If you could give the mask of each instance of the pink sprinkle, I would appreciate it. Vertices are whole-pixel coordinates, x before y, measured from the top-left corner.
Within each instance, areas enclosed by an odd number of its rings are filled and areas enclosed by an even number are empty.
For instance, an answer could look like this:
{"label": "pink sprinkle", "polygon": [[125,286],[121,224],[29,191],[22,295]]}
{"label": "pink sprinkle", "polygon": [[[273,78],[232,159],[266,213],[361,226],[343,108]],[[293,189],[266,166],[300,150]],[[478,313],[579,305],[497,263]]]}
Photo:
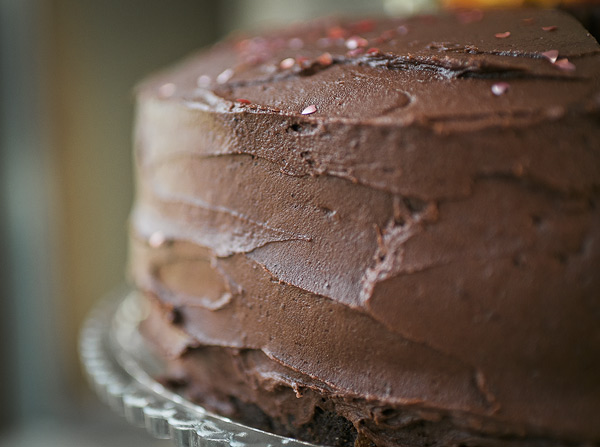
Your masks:
{"label": "pink sprinkle", "polygon": [[570,71],[574,71],[577,67],[566,58],[565,58],[557,60],[554,64],[555,66],[563,70]]}
{"label": "pink sprinkle", "polygon": [[407,34],[408,34],[408,29],[405,25],[401,25],[397,27],[396,30],[399,35],[403,36]]}
{"label": "pink sprinkle", "polygon": [[162,246],[166,242],[166,238],[164,234],[160,231],[156,231],[150,235],[148,242],[149,244],[152,248],[158,248]]}
{"label": "pink sprinkle", "polygon": [[457,14],[457,18],[462,24],[466,24],[475,22],[483,20],[483,11],[479,9],[475,9],[473,10],[459,11]]}
{"label": "pink sprinkle", "polygon": [[296,61],[295,60],[295,59],[290,57],[290,58],[283,59],[280,63],[280,68],[284,69],[288,69],[294,66]]}
{"label": "pink sprinkle", "polygon": [[198,77],[197,81],[197,85],[200,87],[206,87],[210,85],[211,81],[211,77],[207,75],[202,75]]}
{"label": "pink sprinkle", "polygon": [[544,53],[543,51],[542,56],[548,60],[553,64],[556,62],[559,53],[558,50],[550,50],[545,52]]}
{"label": "pink sprinkle", "polygon": [[251,101],[247,99],[241,98],[239,98],[235,100],[237,102],[243,104],[251,104]]}
{"label": "pink sprinkle", "polygon": [[380,52],[380,50],[378,48],[374,47],[370,48],[366,51],[366,54],[373,55],[379,54]]}
{"label": "pink sprinkle", "polygon": [[330,53],[326,52],[317,58],[318,63],[323,66],[328,66],[332,64],[333,63],[333,59]]}
{"label": "pink sprinkle", "polygon": [[224,84],[230,80],[233,76],[234,72],[233,69],[229,68],[219,74],[216,79],[218,84]]}
{"label": "pink sprinkle", "polygon": [[557,26],[546,26],[541,28],[543,29],[541,30],[548,32],[554,31],[558,29]]}
{"label": "pink sprinkle", "polygon": [[247,51],[251,44],[251,40],[249,39],[245,39],[238,41],[235,45],[235,47],[236,51],[240,52]]}
{"label": "pink sprinkle", "polygon": [[172,96],[175,94],[176,88],[175,84],[171,83],[167,83],[162,85],[161,85],[158,90],[159,96],[163,98],[167,98]]}
{"label": "pink sprinkle", "polygon": [[531,25],[535,23],[535,19],[531,18],[526,18],[522,19],[522,22],[527,25]]}
{"label": "pink sprinkle", "polygon": [[361,37],[357,36],[354,36],[346,40],[346,46],[349,50],[353,50],[358,48],[361,47],[365,47],[368,45],[368,41],[365,39]]}
{"label": "pink sprinkle", "polygon": [[322,48],[327,47],[331,45],[331,39],[326,37],[325,37],[318,39],[317,44],[317,45]]}
{"label": "pink sprinkle", "polygon": [[496,96],[500,96],[507,92],[509,90],[510,86],[508,83],[504,82],[500,82],[492,85],[491,89],[492,93]]}
{"label": "pink sprinkle", "polygon": [[315,113],[317,110],[317,108],[315,104],[307,106],[305,109],[302,110],[301,114],[304,115],[309,115]]}
{"label": "pink sprinkle", "polygon": [[288,43],[289,48],[299,50],[297,49],[301,49],[304,45],[304,41],[303,43],[302,39],[295,37],[297,38],[292,38]]}
{"label": "pink sprinkle", "polygon": [[266,60],[268,58],[265,58],[263,54],[255,53],[250,53],[243,56],[242,57],[243,63],[249,65],[257,65]]}
{"label": "pink sprinkle", "polygon": [[364,49],[362,48],[357,48],[352,50],[351,50],[346,53],[348,57],[355,57],[359,55],[364,53]]}
{"label": "pink sprinkle", "polygon": [[501,33],[497,33],[496,32],[495,37],[501,39],[507,38],[512,34],[508,31]]}

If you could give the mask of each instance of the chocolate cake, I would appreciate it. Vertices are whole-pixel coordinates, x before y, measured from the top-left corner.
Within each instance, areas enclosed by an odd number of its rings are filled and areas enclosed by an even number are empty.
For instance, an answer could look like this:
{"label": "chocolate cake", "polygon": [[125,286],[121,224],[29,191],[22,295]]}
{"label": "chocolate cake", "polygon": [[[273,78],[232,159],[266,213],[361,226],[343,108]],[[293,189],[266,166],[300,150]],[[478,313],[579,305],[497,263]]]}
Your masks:
{"label": "chocolate cake", "polygon": [[347,446],[543,446],[600,445],[600,46],[575,19],[559,11],[524,10],[463,11],[403,19],[320,21],[265,35],[229,39],[148,80],[139,87],[135,149],[137,196],[132,216],[131,274],[137,289],[147,298],[151,311],[143,327],[146,338],[169,365],[168,383],[211,410],[270,431],[326,445]]}

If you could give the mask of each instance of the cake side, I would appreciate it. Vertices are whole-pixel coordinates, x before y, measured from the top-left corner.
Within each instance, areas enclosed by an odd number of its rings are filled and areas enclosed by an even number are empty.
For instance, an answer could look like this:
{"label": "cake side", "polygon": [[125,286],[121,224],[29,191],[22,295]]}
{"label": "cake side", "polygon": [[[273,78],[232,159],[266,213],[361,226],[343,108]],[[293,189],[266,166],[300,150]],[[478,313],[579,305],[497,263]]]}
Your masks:
{"label": "cake side", "polygon": [[[600,278],[600,213],[598,206],[600,175],[600,47],[572,18],[554,11],[520,10],[338,24],[326,21],[288,32],[221,44],[146,82],[139,91],[135,155],[139,189],[132,218],[132,278],[153,302],[155,318],[147,326],[148,336],[186,377],[189,392],[227,414],[227,387],[221,380],[205,381],[207,366],[217,357],[241,384],[228,400],[254,406],[283,427],[308,427],[317,409],[352,422],[354,436],[384,445],[437,444],[498,445],[522,441],[551,445],[600,441],[600,432],[594,419],[600,408]],[[286,397],[266,396],[279,386]],[[249,358],[261,365],[248,367]]]}

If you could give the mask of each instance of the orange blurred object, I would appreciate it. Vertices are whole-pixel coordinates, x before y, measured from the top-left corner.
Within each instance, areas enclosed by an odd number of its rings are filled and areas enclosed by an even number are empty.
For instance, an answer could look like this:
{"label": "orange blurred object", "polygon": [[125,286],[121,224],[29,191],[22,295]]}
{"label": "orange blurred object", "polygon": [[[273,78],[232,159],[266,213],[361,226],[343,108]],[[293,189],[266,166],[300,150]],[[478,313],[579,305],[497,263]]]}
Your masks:
{"label": "orange blurred object", "polygon": [[512,7],[531,6],[554,7],[567,4],[586,3],[596,3],[594,2],[583,2],[580,0],[442,0],[442,6],[449,8],[459,8],[480,7],[485,8]]}

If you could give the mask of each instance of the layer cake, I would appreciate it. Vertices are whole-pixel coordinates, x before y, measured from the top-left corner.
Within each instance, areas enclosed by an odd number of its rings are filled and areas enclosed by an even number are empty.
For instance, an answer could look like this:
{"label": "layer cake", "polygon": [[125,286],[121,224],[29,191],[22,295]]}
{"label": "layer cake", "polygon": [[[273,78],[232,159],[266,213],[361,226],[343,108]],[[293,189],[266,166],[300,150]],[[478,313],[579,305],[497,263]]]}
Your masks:
{"label": "layer cake", "polygon": [[270,431],[328,445],[385,446],[527,446],[598,445],[600,437],[600,46],[577,21],[560,11],[526,10],[466,11],[409,18],[340,22],[328,19],[270,34],[228,39],[147,80],[139,87],[135,151],[137,195],[132,217],[131,277],[152,308],[143,333],[169,364],[168,382],[209,409]]}

